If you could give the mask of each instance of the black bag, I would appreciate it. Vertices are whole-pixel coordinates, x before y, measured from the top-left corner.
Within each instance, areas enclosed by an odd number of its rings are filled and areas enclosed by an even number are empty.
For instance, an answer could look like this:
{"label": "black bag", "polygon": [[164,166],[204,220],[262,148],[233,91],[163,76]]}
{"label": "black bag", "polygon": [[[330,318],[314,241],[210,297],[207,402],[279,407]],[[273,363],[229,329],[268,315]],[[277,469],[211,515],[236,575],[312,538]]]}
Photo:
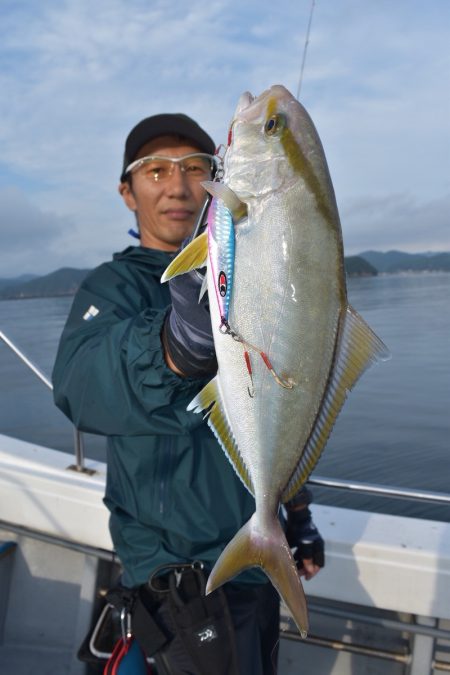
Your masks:
{"label": "black bag", "polygon": [[106,603],[92,630],[85,639],[78,653],[78,659],[94,663],[104,663],[109,659],[123,632],[120,618],[124,611],[131,619],[130,631],[136,641],[143,650],[148,660],[155,663],[158,675],[239,675],[235,634],[226,596],[221,588],[205,597],[206,576],[201,563],[158,567],[150,578],[149,583],[134,589],[118,586],[110,590],[106,596]]}
{"label": "black bag", "polygon": [[[170,641],[153,654],[159,675],[183,675],[191,672],[197,675],[238,675],[237,654],[234,629],[226,597],[221,588],[205,597],[206,576],[200,564],[174,566],[170,568],[158,568],[152,576],[147,587],[142,588],[141,600],[145,603],[153,604],[153,617],[165,634],[171,634]],[[140,637],[137,626],[133,620],[133,632],[147,653],[146,645]]]}

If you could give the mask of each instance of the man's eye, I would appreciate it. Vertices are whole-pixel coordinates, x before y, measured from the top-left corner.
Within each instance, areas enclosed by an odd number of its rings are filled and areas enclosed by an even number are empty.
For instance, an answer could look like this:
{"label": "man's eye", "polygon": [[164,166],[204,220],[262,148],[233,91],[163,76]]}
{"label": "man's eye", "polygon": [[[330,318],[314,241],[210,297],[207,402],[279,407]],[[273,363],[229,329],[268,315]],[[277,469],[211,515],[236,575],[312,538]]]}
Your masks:
{"label": "man's eye", "polygon": [[152,177],[156,178],[160,178],[168,174],[168,167],[165,166],[160,164],[153,164],[151,165],[147,165],[146,170],[146,174]]}
{"label": "man's eye", "polygon": [[205,173],[208,171],[209,167],[205,163],[201,162],[193,162],[189,163],[185,163],[185,171],[192,174]]}
{"label": "man's eye", "polygon": [[194,173],[198,171],[201,171],[202,169],[200,165],[194,163],[190,163],[185,165],[185,170],[190,173]]}

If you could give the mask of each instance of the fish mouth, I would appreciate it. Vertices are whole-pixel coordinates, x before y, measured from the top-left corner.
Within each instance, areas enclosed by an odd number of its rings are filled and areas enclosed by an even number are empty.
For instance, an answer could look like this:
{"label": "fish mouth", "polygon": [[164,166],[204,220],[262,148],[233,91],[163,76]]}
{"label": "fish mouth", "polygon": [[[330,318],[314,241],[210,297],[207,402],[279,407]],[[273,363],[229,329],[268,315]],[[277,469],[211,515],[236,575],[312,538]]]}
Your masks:
{"label": "fish mouth", "polygon": [[240,97],[237,104],[234,117],[238,116],[242,112],[251,105],[251,103],[255,100],[255,96],[253,96],[249,91],[245,91]]}
{"label": "fish mouth", "polygon": [[293,98],[292,94],[282,85],[273,85],[257,96],[253,96],[250,92],[246,91],[240,97],[234,115],[233,122],[238,121],[252,121],[259,117],[264,117],[267,109],[267,104],[270,99],[275,99],[284,105],[288,104]]}

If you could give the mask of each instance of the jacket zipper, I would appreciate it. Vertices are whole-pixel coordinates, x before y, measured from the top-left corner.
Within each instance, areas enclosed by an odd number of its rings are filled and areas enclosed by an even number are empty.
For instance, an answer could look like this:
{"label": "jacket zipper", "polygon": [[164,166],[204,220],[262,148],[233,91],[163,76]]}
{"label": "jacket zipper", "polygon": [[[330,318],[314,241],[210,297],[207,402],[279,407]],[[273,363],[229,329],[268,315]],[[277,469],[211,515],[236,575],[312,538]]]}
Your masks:
{"label": "jacket zipper", "polygon": [[159,488],[159,512],[161,516],[167,511],[169,494],[170,477],[174,450],[172,437],[166,437],[161,458]]}

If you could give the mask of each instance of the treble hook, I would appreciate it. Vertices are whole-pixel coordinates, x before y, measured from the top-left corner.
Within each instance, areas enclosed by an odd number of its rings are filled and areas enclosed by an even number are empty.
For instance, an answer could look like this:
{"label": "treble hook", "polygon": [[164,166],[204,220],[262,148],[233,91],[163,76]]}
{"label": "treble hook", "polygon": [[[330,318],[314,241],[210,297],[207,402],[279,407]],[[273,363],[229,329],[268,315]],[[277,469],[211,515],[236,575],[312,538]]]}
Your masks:
{"label": "treble hook", "polygon": [[[221,317],[221,324],[219,327],[220,332],[231,336],[235,340],[241,343],[245,347],[250,350],[256,351],[261,357],[266,366],[279,386],[288,389],[292,389],[294,385],[293,381],[289,377],[287,380],[280,377],[274,369],[266,353],[245,340],[238,334],[232,330],[228,322],[225,317]],[[253,399],[254,395],[254,390],[252,373],[252,369],[247,349],[244,353],[248,371],[252,382],[252,390],[249,389],[249,394]]]}

